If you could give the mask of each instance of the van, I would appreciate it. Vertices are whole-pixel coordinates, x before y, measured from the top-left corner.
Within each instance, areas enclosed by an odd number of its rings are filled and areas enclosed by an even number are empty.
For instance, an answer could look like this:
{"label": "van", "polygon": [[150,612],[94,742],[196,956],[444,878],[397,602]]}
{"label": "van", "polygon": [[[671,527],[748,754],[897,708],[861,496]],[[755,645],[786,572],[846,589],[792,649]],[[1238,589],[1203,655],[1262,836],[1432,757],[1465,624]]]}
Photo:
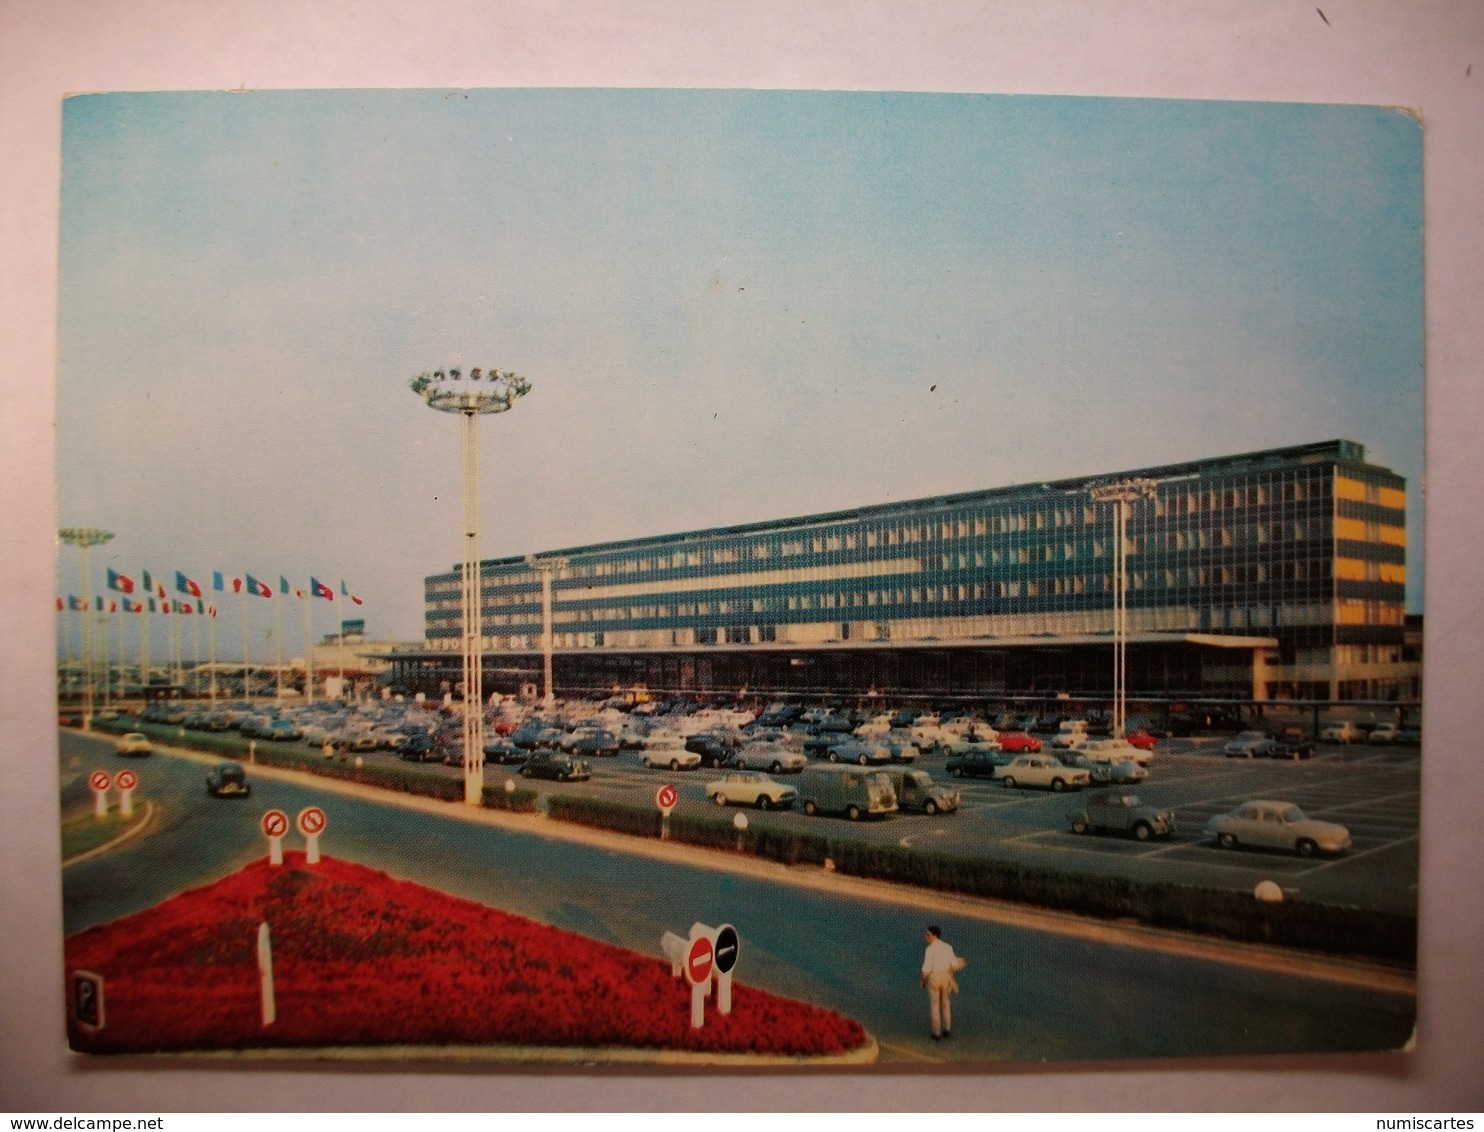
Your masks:
{"label": "van", "polygon": [[841,813],[853,821],[867,815],[883,815],[897,810],[897,799],[890,780],[884,772],[842,764],[809,765],[802,771],[798,794],[804,811],[808,815],[819,813]]}
{"label": "van", "polygon": [[892,782],[899,809],[904,810],[919,810],[928,815],[951,812],[958,809],[961,799],[961,791],[934,782],[926,771],[901,767],[892,767],[883,771]]}

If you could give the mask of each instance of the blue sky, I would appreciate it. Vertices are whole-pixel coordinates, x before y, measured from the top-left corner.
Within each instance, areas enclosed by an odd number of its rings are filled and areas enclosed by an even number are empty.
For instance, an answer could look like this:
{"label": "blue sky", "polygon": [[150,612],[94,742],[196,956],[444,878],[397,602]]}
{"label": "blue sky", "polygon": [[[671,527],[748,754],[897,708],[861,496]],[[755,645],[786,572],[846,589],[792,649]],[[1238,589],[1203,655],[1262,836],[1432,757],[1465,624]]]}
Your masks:
{"label": "blue sky", "polygon": [[[452,364],[517,370],[535,387],[514,412],[482,423],[484,555],[497,556],[1349,436],[1410,481],[1409,605],[1420,609],[1422,429],[1421,127],[1389,108],[1033,97],[721,91],[443,90],[132,94],[73,97],[64,107],[57,497],[62,525],[103,525],[117,537],[92,557],[95,590],[108,567],[209,580],[213,571],[349,581],[373,636],[420,637],[423,578],[458,561],[459,479],[456,418],[427,410],[406,386],[414,373]],[[60,592],[77,591],[75,552],[62,548]],[[316,611],[316,632],[332,629],[339,604]]]}

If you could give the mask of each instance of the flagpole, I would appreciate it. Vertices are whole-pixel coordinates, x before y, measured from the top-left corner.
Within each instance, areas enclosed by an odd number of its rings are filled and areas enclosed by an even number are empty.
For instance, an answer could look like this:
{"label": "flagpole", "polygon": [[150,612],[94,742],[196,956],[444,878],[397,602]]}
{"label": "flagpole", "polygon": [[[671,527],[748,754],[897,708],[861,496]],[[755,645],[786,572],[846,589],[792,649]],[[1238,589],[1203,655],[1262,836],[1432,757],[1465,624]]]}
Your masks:
{"label": "flagpole", "polygon": [[217,679],[217,646],[216,623],[216,611],[213,605],[209,612],[208,634],[211,671],[210,672],[210,697],[212,704],[216,702],[218,696]]}
{"label": "flagpole", "polygon": [[[201,690],[200,672],[201,656],[201,639],[199,618],[204,611],[198,604],[192,621],[193,627],[193,678],[194,694],[199,697]],[[198,596],[197,603],[201,600]]]}
{"label": "flagpole", "polygon": [[179,688],[183,682],[180,646],[179,621],[179,601],[176,601],[171,611],[172,671],[172,684]]}
{"label": "flagpole", "polygon": [[276,699],[282,701],[284,692],[283,685],[283,646],[282,623],[282,604],[280,600],[275,607],[275,628],[277,639],[277,670]]}
{"label": "flagpole", "polygon": [[248,633],[248,612],[246,583],[244,579],[238,592],[241,598],[242,618],[243,683],[245,699],[251,704],[252,700],[250,678],[250,639]]}
{"label": "flagpole", "polygon": [[303,615],[306,661],[305,692],[306,702],[312,704],[314,695],[314,676],[313,653],[312,624],[312,603],[313,597],[312,593],[307,596],[300,594]]}
{"label": "flagpole", "polygon": [[109,621],[106,610],[101,610],[98,615],[98,620],[102,628],[102,649],[104,692],[104,704],[105,708],[111,707],[111,688],[110,635]]}

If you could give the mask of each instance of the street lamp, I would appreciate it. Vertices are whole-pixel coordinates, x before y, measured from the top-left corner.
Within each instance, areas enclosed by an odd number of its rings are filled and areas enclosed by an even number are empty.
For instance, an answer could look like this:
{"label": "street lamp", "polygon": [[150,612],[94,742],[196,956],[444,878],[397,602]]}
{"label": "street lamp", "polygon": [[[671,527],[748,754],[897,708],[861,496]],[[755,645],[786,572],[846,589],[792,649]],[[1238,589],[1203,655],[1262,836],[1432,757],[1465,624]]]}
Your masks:
{"label": "street lamp", "polygon": [[1150,479],[1135,478],[1092,487],[1089,493],[1095,502],[1116,502],[1115,528],[1114,641],[1114,692],[1112,733],[1115,738],[1123,738],[1126,718],[1126,648],[1128,632],[1127,607],[1127,526],[1130,503],[1138,499],[1154,497],[1158,483]]}
{"label": "street lamp", "polygon": [[527,561],[537,572],[541,580],[542,592],[542,635],[544,691],[543,703],[548,710],[554,707],[554,698],[552,664],[553,641],[552,636],[552,579],[555,572],[567,566],[569,559],[552,556],[540,557],[532,555],[527,557]]}
{"label": "street lamp", "polygon": [[429,407],[461,416],[463,523],[461,574],[461,617],[464,700],[463,725],[463,761],[466,804],[481,805],[484,775],[482,670],[483,644],[481,620],[478,417],[508,411],[532,388],[526,380],[513,373],[491,369],[486,373],[476,366],[465,380],[460,368],[421,373],[411,380],[410,387]]}
{"label": "street lamp", "polygon": [[94,659],[91,640],[90,619],[93,603],[88,555],[89,547],[103,544],[114,537],[113,533],[95,528],[64,528],[59,531],[59,538],[64,542],[78,546],[80,554],[80,566],[82,597],[84,608],[82,620],[82,649],[84,656],[84,697],[83,730],[90,730],[93,706]]}

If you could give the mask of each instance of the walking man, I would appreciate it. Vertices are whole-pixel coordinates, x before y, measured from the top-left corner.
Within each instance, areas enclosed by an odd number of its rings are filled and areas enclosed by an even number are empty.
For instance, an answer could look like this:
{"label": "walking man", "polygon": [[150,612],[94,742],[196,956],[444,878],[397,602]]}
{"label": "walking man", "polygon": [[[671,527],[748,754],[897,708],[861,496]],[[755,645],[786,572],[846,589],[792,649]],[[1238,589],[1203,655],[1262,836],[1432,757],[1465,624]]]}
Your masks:
{"label": "walking man", "polygon": [[959,990],[953,974],[967,964],[956,955],[951,946],[941,938],[941,928],[935,924],[926,929],[926,946],[921,975],[921,985],[927,989],[929,997],[931,1037],[935,1041],[951,1037],[952,1028],[951,995]]}

